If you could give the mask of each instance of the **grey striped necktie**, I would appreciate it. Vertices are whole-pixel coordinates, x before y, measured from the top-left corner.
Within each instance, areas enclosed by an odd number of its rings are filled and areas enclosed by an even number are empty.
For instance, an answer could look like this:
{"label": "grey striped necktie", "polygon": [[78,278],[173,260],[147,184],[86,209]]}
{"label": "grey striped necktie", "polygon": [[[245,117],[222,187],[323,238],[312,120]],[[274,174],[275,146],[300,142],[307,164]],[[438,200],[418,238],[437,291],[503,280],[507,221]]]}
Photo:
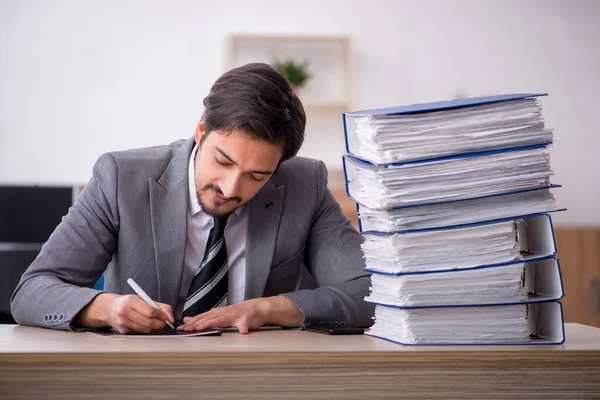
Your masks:
{"label": "grey striped necktie", "polygon": [[228,262],[227,250],[224,236],[224,232],[227,221],[227,216],[219,218],[214,217],[214,225],[210,232],[204,256],[202,263],[192,281],[183,309],[183,317],[191,317],[205,312],[215,307],[227,304],[228,282],[228,271],[229,267]]}

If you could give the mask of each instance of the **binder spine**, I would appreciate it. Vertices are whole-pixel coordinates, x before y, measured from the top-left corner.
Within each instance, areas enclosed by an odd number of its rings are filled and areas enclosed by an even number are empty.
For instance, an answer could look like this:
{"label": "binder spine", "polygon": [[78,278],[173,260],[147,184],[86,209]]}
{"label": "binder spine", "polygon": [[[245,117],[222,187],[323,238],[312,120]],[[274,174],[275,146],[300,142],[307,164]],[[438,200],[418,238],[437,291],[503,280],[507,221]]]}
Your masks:
{"label": "binder spine", "polygon": [[350,154],[352,152],[349,145],[349,135],[347,125],[347,115],[348,114],[344,113],[342,115],[344,134],[345,144],[346,148],[346,152]]}

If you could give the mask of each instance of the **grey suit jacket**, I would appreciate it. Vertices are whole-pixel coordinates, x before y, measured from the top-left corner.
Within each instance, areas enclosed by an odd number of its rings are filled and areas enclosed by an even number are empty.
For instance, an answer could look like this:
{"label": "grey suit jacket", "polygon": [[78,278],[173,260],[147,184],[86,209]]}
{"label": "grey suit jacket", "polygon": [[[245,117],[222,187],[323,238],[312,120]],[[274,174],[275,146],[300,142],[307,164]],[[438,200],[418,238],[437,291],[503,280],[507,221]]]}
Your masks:
{"label": "grey suit jacket", "polygon": [[[120,294],[134,293],[125,281],[131,277],[155,300],[169,304],[176,310],[181,310],[178,298],[184,264],[188,202],[188,164],[194,141],[189,139],[175,142],[170,145],[103,154],[94,166],[93,176],[75,203],[45,244],[37,258],[24,274],[11,299],[12,312],[16,321],[21,324],[72,330],[71,320],[100,292],[91,288],[101,275],[105,272],[105,291]],[[269,181],[248,204],[249,210],[246,250],[246,299],[283,294],[293,301],[304,313],[305,322],[342,321],[354,326],[369,326],[372,322],[373,307],[362,300],[368,294],[369,282],[360,248],[361,237],[353,228],[326,186],[327,175],[325,165],[319,161],[297,157],[283,162]],[[304,264],[319,287],[312,290],[297,290],[301,269]]]}

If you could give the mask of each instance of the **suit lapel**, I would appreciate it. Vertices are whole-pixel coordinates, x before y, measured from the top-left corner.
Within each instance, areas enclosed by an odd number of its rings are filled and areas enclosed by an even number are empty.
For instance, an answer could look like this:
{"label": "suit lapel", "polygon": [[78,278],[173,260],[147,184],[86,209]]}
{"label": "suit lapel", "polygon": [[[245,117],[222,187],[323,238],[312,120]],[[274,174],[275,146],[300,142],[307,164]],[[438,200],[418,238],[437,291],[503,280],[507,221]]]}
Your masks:
{"label": "suit lapel", "polygon": [[266,283],[269,274],[276,243],[283,202],[284,185],[276,187],[271,179],[248,204],[249,208],[248,225],[246,236],[246,286],[245,299],[262,297]]}
{"label": "suit lapel", "polygon": [[194,141],[190,139],[179,148],[163,174],[158,181],[151,178],[149,182],[150,188],[150,207],[152,230],[155,252],[156,270],[158,278],[158,301],[172,305],[174,311],[177,306],[185,253],[186,239],[188,200],[189,195],[188,184],[188,163]]}

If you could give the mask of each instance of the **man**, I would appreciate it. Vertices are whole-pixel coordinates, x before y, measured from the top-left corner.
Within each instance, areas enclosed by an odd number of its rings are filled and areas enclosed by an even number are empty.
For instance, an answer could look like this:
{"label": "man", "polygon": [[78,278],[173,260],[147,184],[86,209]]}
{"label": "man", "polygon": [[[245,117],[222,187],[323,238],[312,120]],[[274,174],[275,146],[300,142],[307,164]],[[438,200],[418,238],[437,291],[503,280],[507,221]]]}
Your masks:
{"label": "man", "polygon": [[[150,332],[165,328],[165,321],[183,320],[178,330],[191,331],[234,326],[243,334],[267,324],[296,327],[306,323],[341,322],[356,326],[370,326],[373,308],[362,300],[368,292],[369,280],[360,249],[361,238],[345,217],[326,185],[326,169],[322,162],[295,157],[304,139],[305,114],[301,103],[283,76],[266,64],[250,64],[228,71],[216,81],[204,101],[205,111],[192,138],[163,146],[103,154],[94,166],[92,178],[73,207],[43,247],[38,257],[24,274],[12,297],[11,306],[14,319],[22,324],[69,330],[110,326],[119,333]],[[153,308],[136,295],[126,282],[128,278],[133,278],[160,307]],[[311,290],[297,290],[303,264],[319,286]],[[105,291],[93,290],[92,285],[105,272]]]}

